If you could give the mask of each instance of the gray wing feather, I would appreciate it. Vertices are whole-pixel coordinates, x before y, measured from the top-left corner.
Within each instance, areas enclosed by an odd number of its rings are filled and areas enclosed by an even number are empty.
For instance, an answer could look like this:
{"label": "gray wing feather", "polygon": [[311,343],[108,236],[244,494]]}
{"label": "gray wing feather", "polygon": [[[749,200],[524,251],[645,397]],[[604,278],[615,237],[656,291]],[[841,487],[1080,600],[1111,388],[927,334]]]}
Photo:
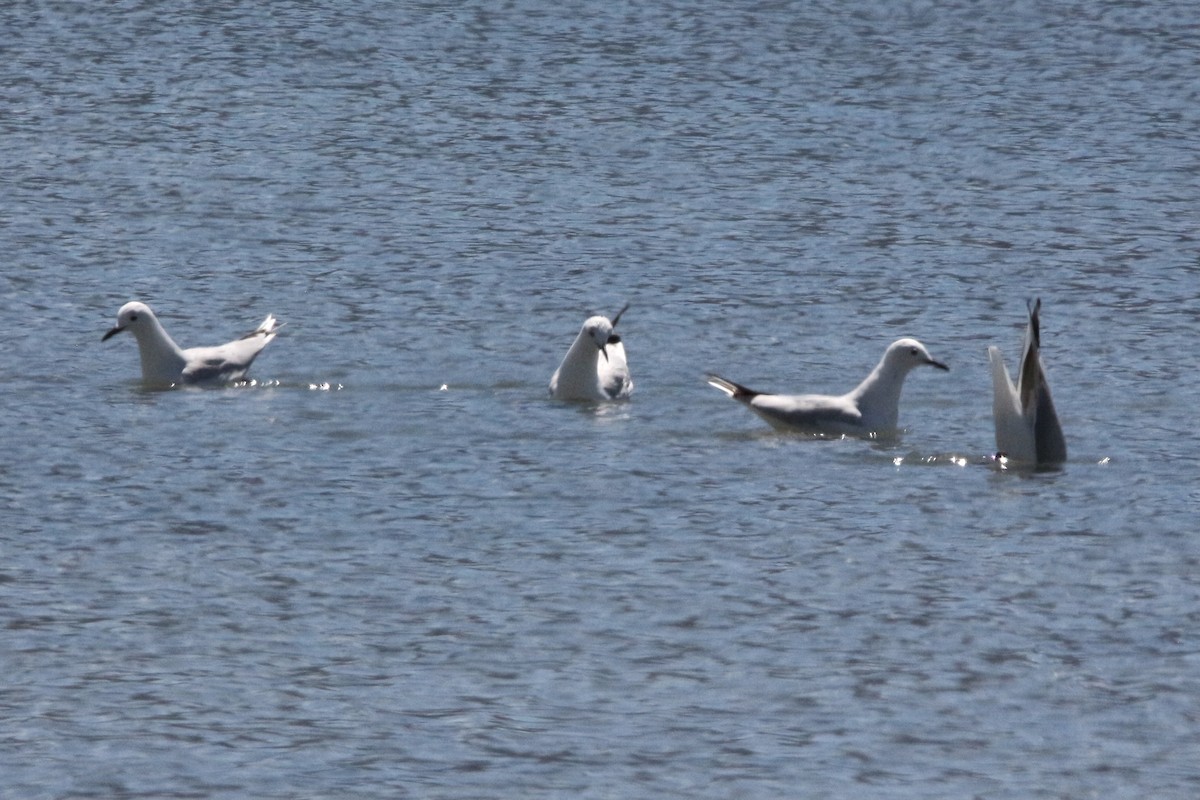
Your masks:
{"label": "gray wing feather", "polygon": [[852,405],[840,398],[758,395],[749,402],[749,407],[773,425],[786,428],[822,432],[839,432],[844,429],[854,430],[862,425],[862,416]]}
{"label": "gray wing feather", "polygon": [[235,381],[243,376],[257,356],[273,337],[256,335],[216,347],[195,348],[183,352],[188,362],[182,374],[185,382],[196,383],[219,381]]}

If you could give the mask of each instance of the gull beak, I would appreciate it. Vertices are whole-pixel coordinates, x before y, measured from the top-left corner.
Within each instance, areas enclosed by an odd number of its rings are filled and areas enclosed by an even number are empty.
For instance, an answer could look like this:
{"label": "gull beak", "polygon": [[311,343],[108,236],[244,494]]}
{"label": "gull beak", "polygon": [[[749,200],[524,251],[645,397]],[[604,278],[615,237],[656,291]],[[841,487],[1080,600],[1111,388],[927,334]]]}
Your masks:
{"label": "gull beak", "polygon": [[606,345],[599,345],[599,349],[604,358],[606,362],[609,360],[607,354]]}
{"label": "gull beak", "polygon": [[105,341],[116,334],[122,332],[127,326],[119,325],[114,327],[104,334],[101,341]]}
{"label": "gull beak", "polygon": [[938,361],[934,359],[930,359],[927,363],[931,366],[935,367],[943,371],[949,371],[949,367],[942,362]]}

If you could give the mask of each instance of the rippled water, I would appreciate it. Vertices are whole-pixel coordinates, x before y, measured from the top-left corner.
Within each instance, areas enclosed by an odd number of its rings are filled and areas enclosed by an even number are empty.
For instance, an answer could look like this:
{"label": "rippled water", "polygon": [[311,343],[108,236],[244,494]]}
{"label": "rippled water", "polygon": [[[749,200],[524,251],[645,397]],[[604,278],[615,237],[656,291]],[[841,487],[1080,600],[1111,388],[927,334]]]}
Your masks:
{"label": "rippled water", "polygon": [[[1195,402],[1200,253],[1194,233],[1200,190],[1200,26],[1191,3],[858,3],[672,3],[14,4],[1,9],[0,236],[6,258],[0,559],[0,795],[16,797],[912,797],[1194,797],[1200,790],[1200,600]],[[845,391],[899,335],[916,335],[953,370],[910,375],[898,442],[818,441],[778,435],[702,382],[708,369],[765,389]],[[987,344],[1015,359],[1028,298],[1042,296],[1044,355],[1072,457],[1062,470],[1029,475],[993,469]],[[132,339],[98,340],[129,298],[150,302],[182,345],[224,342],[273,312],[288,324],[255,365],[255,387],[157,392],[140,389]],[[637,387],[632,402],[601,409],[552,404],[544,387],[583,318],[629,302],[622,326]]]}

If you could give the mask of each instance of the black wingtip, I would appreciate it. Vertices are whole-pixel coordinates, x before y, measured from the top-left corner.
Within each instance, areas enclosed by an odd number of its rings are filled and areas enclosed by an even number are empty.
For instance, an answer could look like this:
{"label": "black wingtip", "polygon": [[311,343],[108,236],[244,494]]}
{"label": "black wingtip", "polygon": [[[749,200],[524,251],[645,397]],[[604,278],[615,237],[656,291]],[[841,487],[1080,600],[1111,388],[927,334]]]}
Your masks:
{"label": "black wingtip", "polygon": [[1040,347],[1040,317],[1041,299],[1039,297],[1028,303],[1029,326],[1032,336],[1033,342]]}
{"label": "black wingtip", "polygon": [[630,306],[630,303],[627,302],[617,313],[612,319],[611,323],[614,328],[618,323],[621,317]]}
{"label": "black wingtip", "polygon": [[742,401],[749,401],[763,393],[715,374],[709,374],[706,379],[711,383],[716,382],[732,389],[732,393],[730,396],[734,399]]}

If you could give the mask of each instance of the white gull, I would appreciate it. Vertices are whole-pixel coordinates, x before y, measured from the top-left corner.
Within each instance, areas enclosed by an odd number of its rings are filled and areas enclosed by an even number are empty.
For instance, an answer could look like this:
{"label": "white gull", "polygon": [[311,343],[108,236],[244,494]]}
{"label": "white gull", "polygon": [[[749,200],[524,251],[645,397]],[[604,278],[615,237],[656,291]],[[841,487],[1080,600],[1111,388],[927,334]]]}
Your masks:
{"label": "white gull", "polygon": [[1065,440],[1055,409],[1040,357],[1040,313],[1041,302],[1039,297],[1029,308],[1027,326],[1017,382],[1015,387],[1005,366],[1000,350],[994,346],[988,348],[993,384],[993,413],[996,443],[999,453],[1011,461],[1034,465],[1052,465],[1064,462],[1067,457]]}
{"label": "white gull", "polygon": [[708,375],[708,383],[744,404],[777,429],[833,436],[866,436],[892,433],[897,429],[899,400],[904,380],[910,370],[918,366],[927,365],[943,370],[949,369],[945,364],[934,359],[920,342],[910,337],[896,340],[888,347],[879,363],[855,389],[843,395],[800,394],[796,395],[769,394],[753,390],[716,375]]}
{"label": "white gull", "polygon": [[633,389],[633,382],[628,368],[624,344],[614,329],[621,316],[628,308],[628,303],[610,320],[603,316],[591,316],[583,324],[579,333],[551,378],[548,390],[554,399],[576,401],[606,401],[628,398]]}
{"label": "white gull", "polygon": [[143,381],[149,385],[167,386],[177,384],[219,384],[241,379],[261,350],[275,338],[279,325],[273,315],[268,315],[259,327],[241,338],[222,345],[182,349],[169,336],[150,307],[142,302],[130,301],[119,309],[116,325],[102,337],[102,342],[123,331],[130,331],[136,338],[140,354]]}

